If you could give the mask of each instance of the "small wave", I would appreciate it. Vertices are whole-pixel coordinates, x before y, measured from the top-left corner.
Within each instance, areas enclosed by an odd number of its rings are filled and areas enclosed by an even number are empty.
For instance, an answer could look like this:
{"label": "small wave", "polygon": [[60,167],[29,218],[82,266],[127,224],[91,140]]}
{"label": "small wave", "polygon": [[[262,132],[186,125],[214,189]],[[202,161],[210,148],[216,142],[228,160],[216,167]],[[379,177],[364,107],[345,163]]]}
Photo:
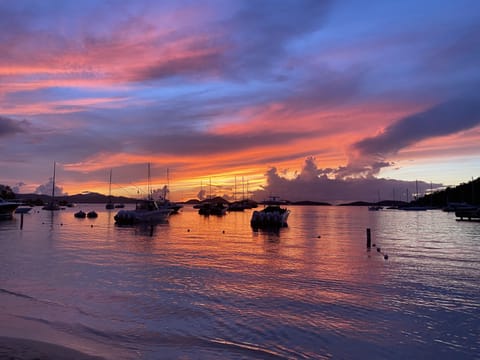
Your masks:
{"label": "small wave", "polygon": [[20,293],[15,292],[1,288],[0,289],[0,293],[4,293],[9,295],[13,295],[14,296],[28,299],[33,300],[39,300],[35,298],[28,295],[27,295]]}
{"label": "small wave", "polygon": [[86,312],[80,308],[75,306],[76,307],[69,306],[60,302],[57,302],[49,300],[41,299],[34,297],[25,294],[12,291],[6,289],[0,288],[0,293],[3,293],[9,295],[34,301],[45,304],[50,305],[56,306],[64,308],[73,308],[81,314],[87,316],[93,316],[93,315],[87,312]]}

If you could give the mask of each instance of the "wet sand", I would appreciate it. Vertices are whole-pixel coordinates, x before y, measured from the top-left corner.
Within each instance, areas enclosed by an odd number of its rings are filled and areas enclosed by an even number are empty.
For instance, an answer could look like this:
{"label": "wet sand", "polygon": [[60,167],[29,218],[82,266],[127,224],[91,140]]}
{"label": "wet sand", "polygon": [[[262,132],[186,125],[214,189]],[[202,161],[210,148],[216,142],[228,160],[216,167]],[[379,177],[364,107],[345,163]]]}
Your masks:
{"label": "wet sand", "polygon": [[100,360],[105,358],[90,355],[65,347],[53,344],[26,339],[4,337],[0,337],[0,359],[23,360]]}

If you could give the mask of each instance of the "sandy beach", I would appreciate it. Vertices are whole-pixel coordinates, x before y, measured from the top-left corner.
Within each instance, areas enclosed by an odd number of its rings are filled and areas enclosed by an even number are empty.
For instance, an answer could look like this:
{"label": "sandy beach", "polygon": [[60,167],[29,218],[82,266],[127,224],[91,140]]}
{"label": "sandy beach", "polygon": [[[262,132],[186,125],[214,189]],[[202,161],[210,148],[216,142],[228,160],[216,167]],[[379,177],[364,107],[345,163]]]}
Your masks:
{"label": "sandy beach", "polygon": [[0,359],[23,360],[92,360],[96,359],[99,360],[104,358],[86,354],[75,350],[53,344],[26,339],[4,337],[0,337]]}

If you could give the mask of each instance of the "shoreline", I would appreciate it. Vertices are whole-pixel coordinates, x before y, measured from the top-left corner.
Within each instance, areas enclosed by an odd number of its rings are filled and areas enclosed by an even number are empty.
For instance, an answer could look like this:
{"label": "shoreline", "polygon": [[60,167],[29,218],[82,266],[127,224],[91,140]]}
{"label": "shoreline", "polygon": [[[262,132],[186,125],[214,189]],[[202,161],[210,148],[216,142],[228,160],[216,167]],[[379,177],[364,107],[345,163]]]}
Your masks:
{"label": "shoreline", "polygon": [[98,356],[91,355],[63,346],[45,342],[22,338],[16,338],[0,336],[0,359],[31,360],[100,360],[104,360],[105,358]]}

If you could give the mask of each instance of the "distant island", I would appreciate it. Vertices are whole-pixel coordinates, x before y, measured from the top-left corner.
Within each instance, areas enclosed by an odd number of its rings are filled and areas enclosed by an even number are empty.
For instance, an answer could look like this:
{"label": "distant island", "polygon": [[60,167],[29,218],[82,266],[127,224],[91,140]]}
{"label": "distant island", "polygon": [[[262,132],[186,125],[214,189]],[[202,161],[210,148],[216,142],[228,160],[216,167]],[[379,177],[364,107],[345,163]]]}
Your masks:
{"label": "distant island", "polygon": [[[55,197],[55,201],[59,203],[62,206],[67,206],[68,204],[87,203],[106,203],[110,200],[115,203],[135,203],[136,199],[120,196],[119,197],[115,196],[110,197],[99,193],[89,192],[90,193],[85,193],[73,195],[64,195]],[[51,200],[51,195],[39,194],[15,194],[15,199],[19,200],[26,204],[34,206],[41,206],[47,203]]]}
{"label": "distant island", "polygon": [[[346,203],[339,204],[339,206],[371,206],[375,205],[385,207],[402,207],[407,205],[420,206],[426,206],[434,208],[442,208],[452,203],[468,203],[472,205],[480,205],[480,177],[469,182],[453,187],[449,187],[423,196],[408,203],[403,201],[385,200],[377,202],[354,201]],[[110,200],[115,203],[135,203],[138,199],[121,196],[108,196],[103,194],[92,192],[88,192],[80,194],[57,196],[56,201],[63,206],[67,206],[67,204],[84,203],[106,203]],[[47,203],[51,200],[51,196],[46,194],[15,194],[9,186],[0,184],[0,197],[11,200],[15,199],[32,206],[41,206]],[[283,200],[277,204],[282,205],[324,206],[331,206],[332,204],[325,202],[312,201],[308,200],[296,201]],[[208,201],[230,204],[231,202],[221,197],[216,197],[209,199],[191,199],[182,203],[193,205]],[[259,201],[258,204],[265,205],[269,203],[267,199],[266,201]],[[258,203],[253,200],[247,200],[256,204]]]}

